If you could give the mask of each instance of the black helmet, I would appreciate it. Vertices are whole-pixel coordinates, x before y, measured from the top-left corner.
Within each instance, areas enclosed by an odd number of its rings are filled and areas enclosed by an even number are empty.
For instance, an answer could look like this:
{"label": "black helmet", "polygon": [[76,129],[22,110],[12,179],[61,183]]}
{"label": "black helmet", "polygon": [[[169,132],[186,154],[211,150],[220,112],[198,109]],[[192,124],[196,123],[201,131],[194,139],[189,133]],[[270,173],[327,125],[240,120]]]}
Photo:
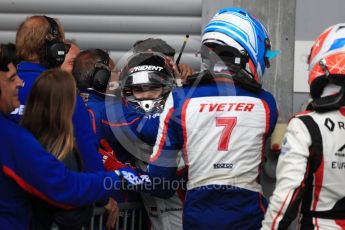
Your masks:
{"label": "black helmet", "polygon": [[[167,64],[166,59],[162,54],[154,52],[142,52],[133,55],[130,57],[122,70],[120,76],[122,98],[128,102],[134,104],[139,111],[147,113],[156,112],[161,112],[163,108],[165,100],[175,85],[175,79],[172,68]],[[157,98],[146,98],[142,99],[136,98],[133,94],[133,90],[134,88],[146,91],[159,87],[163,90]]]}

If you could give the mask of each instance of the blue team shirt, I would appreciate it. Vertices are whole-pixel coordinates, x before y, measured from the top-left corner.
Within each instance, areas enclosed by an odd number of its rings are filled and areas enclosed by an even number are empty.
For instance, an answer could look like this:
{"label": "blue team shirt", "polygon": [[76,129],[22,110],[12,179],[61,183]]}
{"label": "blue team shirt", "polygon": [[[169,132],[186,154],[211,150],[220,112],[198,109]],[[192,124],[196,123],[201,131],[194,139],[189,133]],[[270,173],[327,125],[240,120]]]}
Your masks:
{"label": "blue team shirt", "polygon": [[[95,171],[104,169],[102,162],[101,157],[98,153],[98,141],[93,132],[92,133],[91,121],[85,106],[80,96],[78,94],[73,117],[73,123],[77,146],[83,160],[83,171]],[[17,68],[17,73],[19,76],[25,83],[24,87],[19,90],[19,99],[21,104],[20,107],[13,111],[10,115],[10,119],[15,121],[18,123],[20,119],[23,114],[27,99],[31,89],[36,79],[40,74],[47,69],[41,65],[36,63],[26,62],[20,62]]]}

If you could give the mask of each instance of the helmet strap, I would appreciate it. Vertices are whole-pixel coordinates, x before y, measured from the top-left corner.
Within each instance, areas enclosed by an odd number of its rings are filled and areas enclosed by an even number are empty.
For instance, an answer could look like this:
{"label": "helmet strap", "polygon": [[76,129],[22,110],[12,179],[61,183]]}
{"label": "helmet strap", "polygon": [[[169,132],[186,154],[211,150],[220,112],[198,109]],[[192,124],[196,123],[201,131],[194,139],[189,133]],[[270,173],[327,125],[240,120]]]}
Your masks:
{"label": "helmet strap", "polygon": [[327,112],[327,111],[339,109],[340,107],[345,105],[345,90],[343,86],[340,91],[336,94],[328,96],[322,97],[317,98],[312,101],[310,105],[312,109],[316,111],[321,113],[323,112]]}

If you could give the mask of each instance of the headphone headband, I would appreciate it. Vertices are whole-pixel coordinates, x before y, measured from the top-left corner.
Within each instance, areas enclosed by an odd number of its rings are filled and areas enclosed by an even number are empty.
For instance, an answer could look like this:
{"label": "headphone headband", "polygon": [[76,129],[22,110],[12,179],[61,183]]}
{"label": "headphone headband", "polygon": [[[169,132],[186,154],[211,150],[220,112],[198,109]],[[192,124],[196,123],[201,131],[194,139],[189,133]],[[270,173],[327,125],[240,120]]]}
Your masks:
{"label": "headphone headband", "polygon": [[101,63],[107,66],[109,65],[110,58],[108,53],[101,49],[95,49],[96,52],[99,56],[101,60],[96,63]]}
{"label": "headphone headband", "polygon": [[56,21],[52,18],[47,16],[44,16],[48,22],[50,27],[50,34],[55,38],[57,37],[59,33],[58,29],[58,25]]}
{"label": "headphone headband", "polygon": [[101,49],[95,49],[96,54],[100,57],[100,60],[96,62],[94,66],[94,70],[89,83],[92,88],[97,91],[102,93],[106,91],[106,88],[111,75],[111,71],[109,67],[110,59],[109,54],[103,50]]}

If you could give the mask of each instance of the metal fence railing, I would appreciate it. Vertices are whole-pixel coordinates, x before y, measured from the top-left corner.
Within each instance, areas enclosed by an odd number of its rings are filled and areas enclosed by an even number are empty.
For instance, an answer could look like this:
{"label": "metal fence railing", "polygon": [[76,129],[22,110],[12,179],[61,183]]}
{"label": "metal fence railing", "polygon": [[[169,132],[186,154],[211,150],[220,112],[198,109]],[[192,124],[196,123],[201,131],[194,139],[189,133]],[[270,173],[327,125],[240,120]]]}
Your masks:
{"label": "metal fence railing", "polygon": [[[143,229],[143,217],[144,207],[141,202],[132,202],[128,203],[118,203],[119,211],[119,215],[114,228],[111,230],[139,230]],[[93,211],[93,215],[90,221],[89,225],[82,227],[82,230],[106,230],[106,224],[107,212],[104,207],[95,207]],[[58,226],[53,226],[51,230],[59,230]]]}

